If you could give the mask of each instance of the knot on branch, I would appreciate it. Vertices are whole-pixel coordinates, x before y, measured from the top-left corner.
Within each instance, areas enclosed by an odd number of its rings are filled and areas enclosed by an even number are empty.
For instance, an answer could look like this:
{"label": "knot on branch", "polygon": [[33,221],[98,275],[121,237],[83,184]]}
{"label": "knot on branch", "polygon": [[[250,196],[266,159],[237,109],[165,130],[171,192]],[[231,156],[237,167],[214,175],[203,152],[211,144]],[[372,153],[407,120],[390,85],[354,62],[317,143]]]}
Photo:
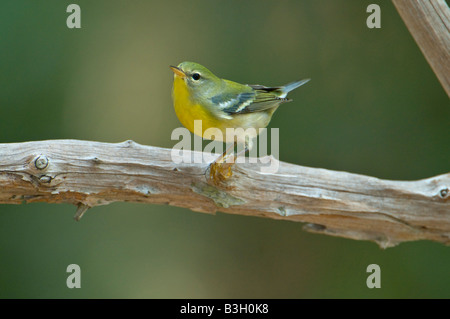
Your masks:
{"label": "knot on branch", "polygon": [[49,162],[48,158],[44,155],[40,155],[35,159],[34,163],[36,168],[40,170],[47,168]]}
{"label": "knot on branch", "polygon": [[449,189],[446,187],[442,189],[441,189],[439,193],[440,197],[444,199],[448,198],[449,193]]}

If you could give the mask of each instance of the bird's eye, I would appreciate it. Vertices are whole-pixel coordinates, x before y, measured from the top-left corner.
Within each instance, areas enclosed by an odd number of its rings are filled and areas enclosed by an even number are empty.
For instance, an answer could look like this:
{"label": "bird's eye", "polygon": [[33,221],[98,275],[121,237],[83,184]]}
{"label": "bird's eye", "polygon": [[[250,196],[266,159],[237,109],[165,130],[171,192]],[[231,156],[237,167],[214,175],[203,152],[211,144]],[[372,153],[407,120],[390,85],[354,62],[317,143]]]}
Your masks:
{"label": "bird's eye", "polygon": [[195,73],[193,74],[192,75],[192,79],[196,81],[200,79],[200,74],[199,73]]}

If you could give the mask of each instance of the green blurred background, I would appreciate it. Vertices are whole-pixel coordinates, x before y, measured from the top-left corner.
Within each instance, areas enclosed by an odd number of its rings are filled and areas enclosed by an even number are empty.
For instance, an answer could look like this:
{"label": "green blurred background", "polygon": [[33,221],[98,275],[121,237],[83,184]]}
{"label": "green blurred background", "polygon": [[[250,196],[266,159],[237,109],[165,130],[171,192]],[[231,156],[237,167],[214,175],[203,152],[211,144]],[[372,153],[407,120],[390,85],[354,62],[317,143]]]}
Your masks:
{"label": "green blurred background", "polygon": [[[0,143],[53,139],[76,139],[116,142],[132,139],[138,143],[171,148],[176,142],[170,140],[171,131],[180,125],[172,108],[171,91],[173,75],[168,66],[188,59],[203,64],[222,77],[245,83],[278,85],[309,76],[312,81],[292,94],[293,102],[278,110],[269,127],[280,127],[280,160],[302,165],[353,172],[389,179],[414,180],[449,172],[450,101],[391,2],[386,0],[222,1],[75,1],[81,8],[82,29],[67,29],[66,22],[68,1],[9,1],[0,2]],[[300,223],[224,214],[206,215],[175,207],[125,203],[118,203],[91,209],[78,224],[72,218],[76,208],[70,205],[33,204],[0,206],[0,298],[383,298],[450,298],[450,249],[441,244],[430,242],[412,242],[382,251],[376,244],[305,233]],[[68,289],[66,267],[73,262],[81,266],[81,289]],[[366,8],[372,2],[381,6],[381,29],[368,29]],[[366,267],[373,262],[381,267],[381,289],[368,289]]]}

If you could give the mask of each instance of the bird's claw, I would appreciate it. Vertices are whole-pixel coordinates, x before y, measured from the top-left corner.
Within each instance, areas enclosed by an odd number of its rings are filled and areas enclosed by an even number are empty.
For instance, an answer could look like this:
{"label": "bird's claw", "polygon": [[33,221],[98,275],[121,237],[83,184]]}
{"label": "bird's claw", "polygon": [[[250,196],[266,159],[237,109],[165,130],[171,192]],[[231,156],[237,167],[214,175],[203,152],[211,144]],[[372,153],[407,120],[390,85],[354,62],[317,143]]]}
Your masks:
{"label": "bird's claw", "polygon": [[209,181],[216,186],[220,186],[225,182],[233,175],[232,170],[232,166],[234,163],[234,161],[230,163],[226,161],[216,161],[212,163],[211,163],[209,167]]}

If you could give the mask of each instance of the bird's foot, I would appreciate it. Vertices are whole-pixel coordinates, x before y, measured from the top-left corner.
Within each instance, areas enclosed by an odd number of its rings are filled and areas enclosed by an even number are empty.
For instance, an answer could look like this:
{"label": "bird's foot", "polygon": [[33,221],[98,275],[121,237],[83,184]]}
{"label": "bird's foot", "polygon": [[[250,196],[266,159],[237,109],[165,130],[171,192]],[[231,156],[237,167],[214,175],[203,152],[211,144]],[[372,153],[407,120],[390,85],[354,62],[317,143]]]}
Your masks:
{"label": "bird's foot", "polygon": [[209,165],[209,182],[216,186],[222,186],[223,188],[223,184],[232,176],[232,165],[234,165],[236,157],[234,155],[233,161],[227,161],[226,159],[227,157],[221,159],[223,160],[215,161]]}

